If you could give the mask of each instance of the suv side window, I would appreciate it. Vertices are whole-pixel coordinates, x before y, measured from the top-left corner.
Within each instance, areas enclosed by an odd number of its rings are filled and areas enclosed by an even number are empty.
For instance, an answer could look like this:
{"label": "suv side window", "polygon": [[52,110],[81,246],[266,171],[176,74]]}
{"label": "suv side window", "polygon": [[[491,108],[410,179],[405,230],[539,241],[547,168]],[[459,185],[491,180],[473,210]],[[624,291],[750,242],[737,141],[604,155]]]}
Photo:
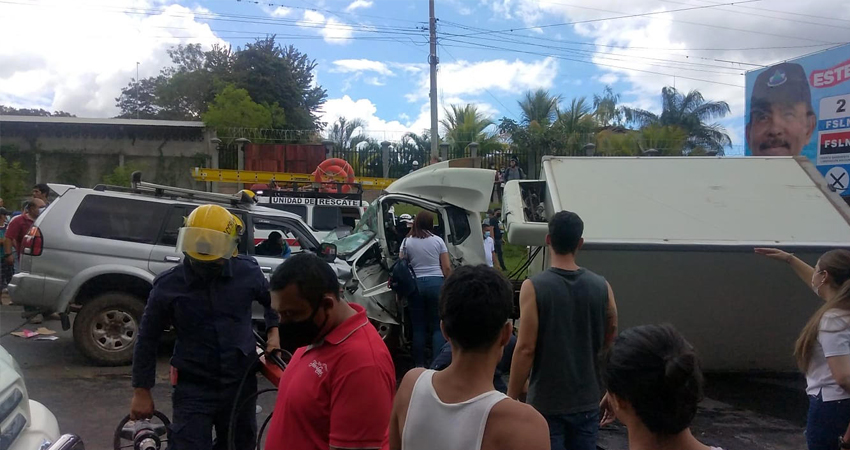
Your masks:
{"label": "suv side window", "polygon": [[157,242],[157,245],[170,246],[176,246],[179,228],[183,226],[185,217],[191,212],[191,208],[180,206],[178,207],[171,208],[170,215],[160,236]]}
{"label": "suv side window", "polygon": [[81,202],[70,223],[70,229],[75,235],[148,244],[155,243],[169,207],[168,204],[126,198],[89,194]]}

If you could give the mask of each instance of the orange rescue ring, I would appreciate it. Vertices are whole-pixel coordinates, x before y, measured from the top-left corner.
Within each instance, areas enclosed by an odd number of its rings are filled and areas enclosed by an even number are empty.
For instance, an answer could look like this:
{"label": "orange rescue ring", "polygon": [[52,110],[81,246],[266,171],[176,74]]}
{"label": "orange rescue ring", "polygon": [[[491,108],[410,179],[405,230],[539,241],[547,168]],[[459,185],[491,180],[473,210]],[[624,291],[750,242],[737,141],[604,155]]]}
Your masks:
{"label": "orange rescue ring", "polygon": [[349,193],[352,188],[348,185],[339,186],[328,180],[335,176],[342,176],[346,177],[346,183],[353,183],[355,179],[354,175],[354,171],[350,164],[344,160],[339,158],[331,158],[322,162],[313,173],[314,181],[320,183],[324,183],[321,188],[323,192],[334,192]]}

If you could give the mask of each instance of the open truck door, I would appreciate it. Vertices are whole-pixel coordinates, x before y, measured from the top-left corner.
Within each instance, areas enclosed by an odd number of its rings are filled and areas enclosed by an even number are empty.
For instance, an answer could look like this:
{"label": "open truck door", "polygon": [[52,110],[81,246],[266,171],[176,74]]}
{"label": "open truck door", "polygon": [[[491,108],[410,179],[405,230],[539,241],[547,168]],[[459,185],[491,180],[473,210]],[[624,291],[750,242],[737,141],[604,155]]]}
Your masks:
{"label": "open truck door", "polygon": [[400,228],[391,211],[403,210],[412,214],[425,209],[435,215],[435,232],[445,240],[453,266],[484,263],[484,255],[480,213],[488,209],[494,173],[490,170],[451,167],[448,163],[440,163],[417,171],[393,183],[367,210],[352,234],[335,242],[339,255],[352,265],[352,279],[346,284],[344,293],[347,300],[362,305],[383,338],[398,335],[400,345],[407,343],[403,333],[404,315],[403,303],[388,286],[389,270],[398,258],[400,245],[408,231]]}

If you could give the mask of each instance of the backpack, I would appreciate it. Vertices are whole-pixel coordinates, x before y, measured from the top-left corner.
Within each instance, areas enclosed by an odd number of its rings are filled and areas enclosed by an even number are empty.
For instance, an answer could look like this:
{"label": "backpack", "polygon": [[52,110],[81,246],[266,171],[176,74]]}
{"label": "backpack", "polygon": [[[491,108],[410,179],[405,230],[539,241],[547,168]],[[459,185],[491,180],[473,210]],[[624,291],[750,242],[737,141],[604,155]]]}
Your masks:
{"label": "backpack", "polygon": [[[409,257],[405,256],[405,258],[400,258],[394,263],[390,269],[390,273],[388,283],[388,287],[395,292],[401,297],[408,297],[417,292],[417,287],[415,273],[409,262]],[[401,247],[405,246],[403,241]]]}

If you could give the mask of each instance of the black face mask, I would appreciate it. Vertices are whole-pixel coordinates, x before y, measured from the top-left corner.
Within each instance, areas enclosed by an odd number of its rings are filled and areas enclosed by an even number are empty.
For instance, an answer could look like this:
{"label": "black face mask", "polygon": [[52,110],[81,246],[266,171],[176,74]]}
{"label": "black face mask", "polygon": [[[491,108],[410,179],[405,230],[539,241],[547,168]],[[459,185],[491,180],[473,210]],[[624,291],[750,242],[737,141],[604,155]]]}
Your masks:
{"label": "black face mask", "polygon": [[217,262],[211,262],[199,261],[189,258],[190,266],[195,274],[204,281],[210,281],[221,275],[223,268],[221,264]]}
{"label": "black face mask", "polygon": [[312,344],[318,337],[321,331],[325,326],[328,320],[328,315],[326,314],[321,326],[315,324],[314,319],[320,308],[318,306],[313,311],[309,318],[301,321],[285,323],[281,322],[279,325],[279,334],[281,343],[287,346],[293,345],[297,348],[303,347]]}

